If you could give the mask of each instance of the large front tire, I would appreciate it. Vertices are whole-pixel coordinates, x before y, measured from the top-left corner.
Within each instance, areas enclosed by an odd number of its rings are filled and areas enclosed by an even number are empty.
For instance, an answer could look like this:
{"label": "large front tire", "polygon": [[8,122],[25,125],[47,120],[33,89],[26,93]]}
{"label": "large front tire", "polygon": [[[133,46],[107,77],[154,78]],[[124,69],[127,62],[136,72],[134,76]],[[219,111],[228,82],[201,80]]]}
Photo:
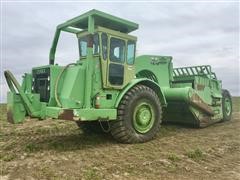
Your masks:
{"label": "large front tire", "polygon": [[160,102],[158,97],[156,93],[150,88],[146,86],[142,85],[136,85],[127,92],[122,99],[118,107],[117,111],[117,120],[111,122],[111,133],[114,138],[118,141],[124,143],[140,143],[148,141],[154,138],[159,130],[161,122],[162,116],[162,111]]}
{"label": "large front tire", "polygon": [[222,109],[223,117],[222,121],[225,122],[223,121],[227,121],[231,120],[232,112],[232,101],[231,96],[229,92],[229,91],[224,89],[223,91],[222,89]]}

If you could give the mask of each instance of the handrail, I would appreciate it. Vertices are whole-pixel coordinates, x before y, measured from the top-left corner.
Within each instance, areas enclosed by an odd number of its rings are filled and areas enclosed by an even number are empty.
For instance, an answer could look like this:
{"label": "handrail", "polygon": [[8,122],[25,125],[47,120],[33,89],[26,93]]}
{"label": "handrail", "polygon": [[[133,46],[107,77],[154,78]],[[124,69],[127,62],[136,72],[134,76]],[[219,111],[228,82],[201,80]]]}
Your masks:
{"label": "handrail", "polygon": [[62,70],[57,77],[55,84],[54,95],[56,103],[57,101],[57,106],[60,107],[62,107],[62,104],[59,98],[58,93],[59,82],[62,76],[62,75],[69,66],[76,65],[76,63],[71,63],[67,65],[62,69]]}

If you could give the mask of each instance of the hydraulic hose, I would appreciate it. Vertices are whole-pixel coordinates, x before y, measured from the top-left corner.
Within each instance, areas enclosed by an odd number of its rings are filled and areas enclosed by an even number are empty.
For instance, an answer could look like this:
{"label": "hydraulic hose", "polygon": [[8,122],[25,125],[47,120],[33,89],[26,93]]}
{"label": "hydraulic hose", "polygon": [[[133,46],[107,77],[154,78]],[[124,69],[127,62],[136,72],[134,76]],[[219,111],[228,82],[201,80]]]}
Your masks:
{"label": "hydraulic hose", "polygon": [[66,65],[59,74],[56,80],[54,92],[55,99],[58,107],[62,107],[62,103],[60,101],[58,94],[58,90],[59,80],[60,80],[62,76],[65,71],[69,66],[76,65],[76,63],[71,63],[67,65]]}

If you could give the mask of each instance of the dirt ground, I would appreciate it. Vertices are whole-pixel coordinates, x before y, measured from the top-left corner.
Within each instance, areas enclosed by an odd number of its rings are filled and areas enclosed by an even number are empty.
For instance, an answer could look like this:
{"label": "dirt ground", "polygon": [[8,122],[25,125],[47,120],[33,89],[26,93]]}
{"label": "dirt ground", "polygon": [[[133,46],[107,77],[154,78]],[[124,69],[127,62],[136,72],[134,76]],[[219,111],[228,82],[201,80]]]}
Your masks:
{"label": "dirt ground", "polygon": [[203,129],[196,129],[184,126],[174,125],[163,125],[156,139],[147,143],[130,145],[117,143],[109,135],[84,135],[74,123],[60,120],[50,120],[40,121],[27,119],[25,123],[18,125],[13,125],[6,122],[6,106],[2,104],[1,108],[0,121],[1,125],[0,134],[0,158],[1,162],[0,177],[1,180],[10,179],[112,179],[216,179],[232,180],[240,178],[240,98],[234,98],[234,111],[232,120],[224,123],[218,123]]}

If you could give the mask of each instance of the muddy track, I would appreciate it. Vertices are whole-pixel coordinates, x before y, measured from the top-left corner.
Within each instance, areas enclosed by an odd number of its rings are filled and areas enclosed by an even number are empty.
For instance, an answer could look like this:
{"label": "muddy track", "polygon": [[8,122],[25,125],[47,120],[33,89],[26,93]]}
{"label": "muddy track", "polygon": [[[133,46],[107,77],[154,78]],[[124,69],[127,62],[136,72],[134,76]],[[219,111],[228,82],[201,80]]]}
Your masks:
{"label": "muddy track", "polygon": [[207,179],[240,179],[240,105],[240,98],[234,100],[234,108],[233,119],[228,122],[215,124],[207,128],[197,129],[176,125],[163,125],[156,139],[147,143],[130,145],[116,143],[109,135],[85,135],[80,131],[76,125],[70,122],[48,120],[44,121],[28,120],[23,124],[19,125],[13,125],[6,122],[6,111],[5,106],[1,105],[1,111],[0,149],[1,171],[0,179],[103,179]]}

